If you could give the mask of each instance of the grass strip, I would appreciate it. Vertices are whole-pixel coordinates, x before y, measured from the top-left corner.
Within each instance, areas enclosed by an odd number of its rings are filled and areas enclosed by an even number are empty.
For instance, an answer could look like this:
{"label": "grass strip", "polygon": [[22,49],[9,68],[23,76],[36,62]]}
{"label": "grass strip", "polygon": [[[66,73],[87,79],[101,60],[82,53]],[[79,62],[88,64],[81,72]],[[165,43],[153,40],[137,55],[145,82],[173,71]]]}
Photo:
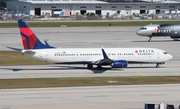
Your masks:
{"label": "grass strip", "polygon": [[[97,77],[73,78],[39,78],[21,79],[1,79],[0,82],[0,89],[4,89],[23,88],[38,88],[55,87],[68,87],[87,86],[99,86],[118,85],[131,85],[150,84],[173,84],[180,83],[180,76],[144,76],[146,77],[139,76],[141,77]],[[118,82],[111,83],[107,82],[110,81],[116,81]]]}
{"label": "grass strip", "polygon": [[[94,21],[87,22],[89,21],[85,22],[84,21],[82,22],[58,22],[60,21],[54,22],[47,22],[49,21],[43,22],[28,22],[27,20],[28,25],[31,27],[61,27],[61,25],[66,25],[68,27],[85,27],[102,26],[141,26],[149,24],[153,23],[151,24],[179,24],[180,22],[180,21],[175,21],[171,20],[167,21],[130,21],[126,20],[128,21],[109,21],[101,22],[103,21],[97,22],[92,22]],[[16,28],[18,27],[17,22],[14,22],[10,23],[0,23],[0,28]]]}
{"label": "grass strip", "polygon": [[34,60],[21,54],[20,52],[12,51],[0,51],[0,66],[6,66],[21,65],[40,65],[49,64],[49,63],[36,60]]}

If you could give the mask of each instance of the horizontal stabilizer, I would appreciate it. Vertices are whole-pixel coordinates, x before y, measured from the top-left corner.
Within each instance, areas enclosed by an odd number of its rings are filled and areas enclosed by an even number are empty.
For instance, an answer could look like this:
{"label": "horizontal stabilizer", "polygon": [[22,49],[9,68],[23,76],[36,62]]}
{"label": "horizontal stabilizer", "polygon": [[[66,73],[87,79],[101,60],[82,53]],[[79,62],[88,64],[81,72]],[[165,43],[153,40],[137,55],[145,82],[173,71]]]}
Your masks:
{"label": "horizontal stabilizer", "polygon": [[20,52],[23,50],[21,49],[12,47],[8,47],[7,45],[7,48]]}

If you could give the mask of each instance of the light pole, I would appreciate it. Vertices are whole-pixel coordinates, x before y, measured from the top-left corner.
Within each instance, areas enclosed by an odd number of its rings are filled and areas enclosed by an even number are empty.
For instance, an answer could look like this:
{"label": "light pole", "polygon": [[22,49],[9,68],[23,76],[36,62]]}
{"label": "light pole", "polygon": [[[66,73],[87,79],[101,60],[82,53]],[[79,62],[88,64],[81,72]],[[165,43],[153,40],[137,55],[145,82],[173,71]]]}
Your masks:
{"label": "light pole", "polygon": [[76,19],[75,16],[76,18],[75,9],[75,3],[74,6],[74,20]]}
{"label": "light pole", "polygon": [[17,6],[17,21],[18,19],[18,4]]}

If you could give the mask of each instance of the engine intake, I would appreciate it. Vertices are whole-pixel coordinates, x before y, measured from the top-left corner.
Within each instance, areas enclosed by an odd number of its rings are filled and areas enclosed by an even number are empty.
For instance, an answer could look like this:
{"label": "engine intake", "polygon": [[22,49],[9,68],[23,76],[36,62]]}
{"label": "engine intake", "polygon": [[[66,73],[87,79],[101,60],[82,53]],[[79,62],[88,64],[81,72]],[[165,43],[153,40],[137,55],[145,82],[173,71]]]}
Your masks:
{"label": "engine intake", "polygon": [[125,60],[117,60],[119,61],[114,61],[112,64],[112,68],[124,68],[128,66],[128,62]]}

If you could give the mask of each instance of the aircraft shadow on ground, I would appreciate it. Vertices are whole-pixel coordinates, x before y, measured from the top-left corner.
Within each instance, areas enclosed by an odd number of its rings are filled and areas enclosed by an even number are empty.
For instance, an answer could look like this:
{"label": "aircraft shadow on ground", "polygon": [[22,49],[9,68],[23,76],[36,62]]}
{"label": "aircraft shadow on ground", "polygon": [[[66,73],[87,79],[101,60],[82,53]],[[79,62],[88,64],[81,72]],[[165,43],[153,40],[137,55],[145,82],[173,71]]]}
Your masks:
{"label": "aircraft shadow on ground", "polygon": [[[155,39],[150,42],[180,42],[177,40],[178,41],[168,40],[155,40]],[[130,41],[133,42],[149,42],[146,40],[142,40],[144,41],[140,40],[142,41]]]}
{"label": "aircraft shadow on ground", "polygon": [[11,70],[15,72],[25,70],[62,70],[60,71],[65,70],[74,70],[78,69],[82,70],[80,69],[89,70],[91,71],[95,74],[104,73],[104,72],[109,70],[110,71],[119,71],[124,70],[120,68],[116,69],[108,68],[102,68],[101,70],[95,69],[97,68],[89,69],[88,69],[85,67],[70,66],[49,66],[53,68],[0,68],[1,69],[7,70]]}
{"label": "aircraft shadow on ground", "polygon": [[[137,69],[141,68],[150,69],[154,68],[155,69],[159,69],[154,66],[144,66],[142,67],[128,67],[125,69]],[[165,66],[161,66],[158,68],[165,68]]]}
{"label": "aircraft shadow on ground", "polygon": [[[99,74],[103,73],[107,71],[124,71],[126,69],[137,69],[144,68],[148,70],[149,69],[153,69],[151,68],[157,69],[159,69],[154,66],[136,66],[124,68],[109,68],[111,67],[107,68],[108,67],[103,68],[100,70],[96,69],[96,67],[92,69],[88,69],[85,67],[70,66],[49,66],[52,68],[0,68],[1,69],[7,70],[11,70],[15,72],[21,71],[25,70],[23,71],[29,70],[33,70],[31,71],[36,70],[40,70],[38,71],[43,70],[50,70],[48,71],[53,70],[51,71],[56,70],[62,70],[60,71],[65,70],[77,70],[75,69],[84,70],[82,69],[87,70],[89,70],[93,72],[95,74]],[[165,68],[165,66],[160,66],[160,68]]]}

